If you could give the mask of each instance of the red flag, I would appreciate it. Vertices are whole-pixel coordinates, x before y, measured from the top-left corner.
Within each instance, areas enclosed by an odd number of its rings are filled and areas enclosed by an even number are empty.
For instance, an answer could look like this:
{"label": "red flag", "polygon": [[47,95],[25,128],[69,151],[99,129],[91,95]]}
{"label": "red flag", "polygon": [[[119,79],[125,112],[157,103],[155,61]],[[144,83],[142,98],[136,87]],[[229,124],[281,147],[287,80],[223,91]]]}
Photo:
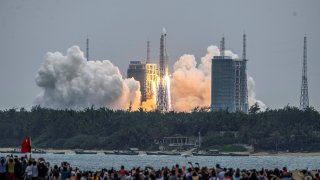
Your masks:
{"label": "red flag", "polygon": [[31,153],[31,137],[25,137],[22,143],[21,152],[22,153],[29,153],[27,152]]}

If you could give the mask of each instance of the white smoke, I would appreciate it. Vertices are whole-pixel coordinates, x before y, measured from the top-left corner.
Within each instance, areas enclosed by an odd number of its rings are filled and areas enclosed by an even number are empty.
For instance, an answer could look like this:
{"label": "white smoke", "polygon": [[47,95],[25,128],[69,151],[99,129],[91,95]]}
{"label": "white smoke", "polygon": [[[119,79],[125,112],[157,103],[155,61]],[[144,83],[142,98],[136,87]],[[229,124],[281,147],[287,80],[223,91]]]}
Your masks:
{"label": "white smoke", "polygon": [[254,79],[250,76],[248,75],[247,79],[248,93],[248,100],[249,106],[251,106],[255,104],[256,102],[259,106],[261,111],[265,111],[267,107],[261,100],[256,99],[255,87],[255,83]]}
{"label": "white smoke", "polygon": [[89,107],[93,105],[95,107],[105,107],[113,109],[127,109],[131,103],[132,107],[140,103],[140,84],[132,78],[128,79],[123,79],[118,68],[112,64],[109,60],[97,61],[86,61],[83,53],[78,46],[74,46],[69,48],[65,56],[58,52],[52,53],[48,52],[46,57],[36,76],[36,84],[44,90],[35,98],[35,103],[40,106],[58,109],[70,108],[71,109],[79,109]]}
{"label": "white smoke", "polygon": [[[178,61],[174,65],[174,70],[171,77],[171,86],[172,108],[176,111],[190,111],[196,107],[206,107],[210,106],[211,100],[211,63],[213,56],[220,56],[220,51],[218,47],[212,45],[207,48],[207,54],[201,58],[201,62],[198,66],[194,55],[186,54],[180,57]],[[262,110],[266,108],[265,104],[261,101],[256,99],[255,94],[255,85],[252,77],[248,76],[248,96],[249,106],[253,105],[256,101],[258,103]],[[225,55],[234,58],[234,59],[239,58],[237,54],[232,53],[230,50],[225,51]]]}

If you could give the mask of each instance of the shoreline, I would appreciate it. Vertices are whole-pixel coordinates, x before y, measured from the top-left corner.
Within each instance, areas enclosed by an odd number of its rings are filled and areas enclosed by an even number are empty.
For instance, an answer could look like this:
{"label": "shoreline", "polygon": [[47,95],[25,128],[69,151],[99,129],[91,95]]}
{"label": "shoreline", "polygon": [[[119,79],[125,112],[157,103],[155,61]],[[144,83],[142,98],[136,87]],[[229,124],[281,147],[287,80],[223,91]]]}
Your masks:
{"label": "shoreline", "polygon": [[[320,156],[320,152],[294,152],[296,153],[290,152],[282,152],[274,153],[262,151],[263,152],[248,153],[250,152],[226,152],[229,153],[248,154],[250,155],[248,156],[296,156],[294,157],[299,156],[305,157],[309,156]],[[40,148],[36,150],[43,150],[47,153],[59,153],[64,152],[67,154],[73,154],[74,152],[74,150],[68,149],[44,149]],[[20,148],[1,147],[0,146],[0,151],[7,151],[20,150]],[[84,151],[91,152],[103,153],[106,152],[111,152],[114,150],[86,150]],[[140,154],[146,154],[146,151],[139,151]],[[223,153],[227,153],[225,152],[220,152]],[[155,150],[154,152],[156,152]]]}

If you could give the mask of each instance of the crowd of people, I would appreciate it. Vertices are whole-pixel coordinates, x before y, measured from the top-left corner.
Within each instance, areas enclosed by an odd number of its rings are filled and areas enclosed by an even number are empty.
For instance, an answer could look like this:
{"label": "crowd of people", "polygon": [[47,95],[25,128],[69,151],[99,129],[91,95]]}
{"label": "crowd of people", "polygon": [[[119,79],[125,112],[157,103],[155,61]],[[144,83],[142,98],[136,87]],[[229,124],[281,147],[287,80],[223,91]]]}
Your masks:
{"label": "crowd of people", "polygon": [[[245,169],[237,169],[221,167],[218,163],[213,167],[201,167],[198,163],[192,164],[190,161],[188,167],[177,164],[170,168],[164,167],[158,170],[148,166],[143,168],[137,167],[130,169],[125,169],[124,165],[117,169],[112,168],[110,169],[104,169],[97,171],[84,171],[77,168],[73,168],[68,162],[61,162],[61,164],[52,166],[42,158],[36,159],[29,157],[6,156],[8,157],[1,157],[0,162],[0,180],[319,180],[319,171],[312,171],[308,169],[292,172],[288,171],[286,167],[271,170],[265,169],[258,170],[254,169],[247,170]],[[297,173],[297,177],[293,177],[293,173]]]}

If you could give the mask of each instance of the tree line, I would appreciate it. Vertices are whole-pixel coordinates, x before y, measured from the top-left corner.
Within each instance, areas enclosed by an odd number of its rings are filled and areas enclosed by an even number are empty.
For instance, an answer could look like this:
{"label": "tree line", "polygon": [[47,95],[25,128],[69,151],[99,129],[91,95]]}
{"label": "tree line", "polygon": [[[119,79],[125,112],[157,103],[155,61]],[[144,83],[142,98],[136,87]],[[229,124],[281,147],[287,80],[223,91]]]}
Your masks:
{"label": "tree line", "polygon": [[172,112],[164,113],[156,111],[150,112],[146,112],[141,109],[139,111],[131,112],[127,110],[113,110],[105,108],[87,108],[83,110],[56,110],[35,106],[29,112],[23,108],[18,110],[14,108],[0,111],[0,147],[19,147],[23,138],[27,136],[32,137],[32,141],[33,147],[38,148],[96,149],[126,149],[130,147],[135,147],[146,150],[155,150],[159,147],[154,142],[155,139],[170,136],[197,136],[201,131],[202,139],[201,148],[208,149],[221,145],[238,144],[245,144],[252,145],[256,151],[320,151],[320,117],[319,112],[312,108],[301,110],[295,107],[286,106],[280,109],[268,109],[263,112],[259,112],[259,107],[255,105],[250,108],[250,113],[246,114],[239,112],[231,113],[227,111],[213,112],[208,112],[208,108],[195,108],[191,113],[170,111]]}

